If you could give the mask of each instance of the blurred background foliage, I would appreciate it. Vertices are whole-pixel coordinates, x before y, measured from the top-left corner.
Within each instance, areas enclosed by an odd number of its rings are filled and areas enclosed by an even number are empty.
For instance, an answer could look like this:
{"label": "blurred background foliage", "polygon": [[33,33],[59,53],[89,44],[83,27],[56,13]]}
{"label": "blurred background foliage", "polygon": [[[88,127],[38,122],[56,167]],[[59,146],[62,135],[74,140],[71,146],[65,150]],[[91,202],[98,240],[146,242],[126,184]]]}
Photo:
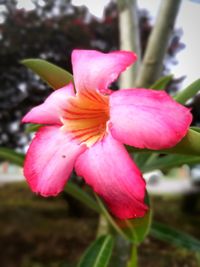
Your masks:
{"label": "blurred background foliage", "polygon": [[[35,75],[21,64],[20,61],[26,58],[42,58],[58,65],[66,69],[71,72],[70,54],[74,48],[95,49],[105,52],[113,50],[119,49],[118,13],[116,3],[111,1],[109,5],[105,8],[104,18],[101,20],[91,15],[86,7],[74,7],[69,0],[48,1],[44,2],[36,0],[32,1],[35,7],[33,10],[17,9],[17,1],[13,0],[1,1],[1,3],[4,8],[0,15],[3,18],[0,24],[0,56],[1,60],[0,69],[0,82],[1,86],[0,95],[0,145],[4,147],[15,148],[22,151],[29,141],[30,136],[24,133],[24,126],[20,122],[22,117],[30,108],[39,104],[48,96],[51,90]],[[171,37],[166,58],[163,64],[163,74],[169,73],[169,65],[174,63],[175,54],[185,46],[180,41],[181,35],[181,31],[175,30]],[[139,10],[139,23],[142,53],[143,54],[152,28],[150,14],[145,10]],[[167,90],[173,92],[178,90],[180,83],[184,77],[175,77],[166,89]],[[195,120],[199,115],[198,104],[195,103]],[[117,84],[114,84],[113,88],[117,89]]]}

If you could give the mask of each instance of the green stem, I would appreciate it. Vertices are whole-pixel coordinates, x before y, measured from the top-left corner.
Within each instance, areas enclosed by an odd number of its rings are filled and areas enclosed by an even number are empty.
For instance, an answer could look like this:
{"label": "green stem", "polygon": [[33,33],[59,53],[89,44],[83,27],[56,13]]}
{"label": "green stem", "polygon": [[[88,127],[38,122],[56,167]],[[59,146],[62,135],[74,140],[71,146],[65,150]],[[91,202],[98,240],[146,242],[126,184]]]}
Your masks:
{"label": "green stem", "polygon": [[132,247],[131,256],[130,260],[128,262],[127,267],[138,267],[138,259],[137,250],[137,246],[133,245]]}

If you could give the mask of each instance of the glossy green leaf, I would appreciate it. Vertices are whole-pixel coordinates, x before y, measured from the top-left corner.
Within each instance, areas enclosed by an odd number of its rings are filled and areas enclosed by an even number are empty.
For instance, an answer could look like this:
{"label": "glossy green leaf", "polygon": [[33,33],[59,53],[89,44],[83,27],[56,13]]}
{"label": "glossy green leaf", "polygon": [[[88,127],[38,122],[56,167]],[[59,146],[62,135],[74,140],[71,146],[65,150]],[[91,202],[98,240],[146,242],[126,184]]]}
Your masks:
{"label": "glossy green leaf", "polygon": [[200,89],[200,79],[198,79],[186,88],[178,93],[174,98],[177,102],[184,104],[191,98],[195,95],[197,94],[197,93]]}
{"label": "glossy green leaf", "polygon": [[20,62],[29,68],[34,72],[39,75],[41,79],[47,83],[48,85],[54,89],[58,89],[66,85],[70,82],[73,82],[73,76],[67,71],[47,61],[40,59],[26,59]]}
{"label": "glossy green leaf", "polygon": [[152,161],[148,164],[148,163],[140,168],[142,172],[148,172],[158,169],[162,171],[165,171],[171,168],[180,166],[184,164],[186,164],[191,165],[200,163],[200,156],[181,155],[167,155],[163,157],[159,157]]}
{"label": "glossy green leaf", "polygon": [[12,149],[0,147],[0,158],[4,160],[8,161],[19,166],[23,166],[24,159],[25,155],[22,153],[17,152]]}
{"label": "glossy green leaf", "polygon": [[31,123],[27,125],[25,131],[26,133],[30,133],[38,131],[41,126],[42,128],[42,124],[31,124]]}
{"label": "glossy green leaf", "polygon": [[65,188],[65,192],[67,193],[84,204],[85,205],[90,208],[96,212],[100,213],[100,209],[95,200],[86,192],[78,186],[72,182],[68,182]]}
{"label": "glossy green leaf", "polygon": [[109,263],[110,258],[112,253],[114,240],[112,236],[110,235],[105,235],[107,236],[102,236],[95,240],[86,251],[82,258],[81,259],[79,265],[78,263],[78,267],[107,267]]}
{"label": "glossy green leaf", "polygon": [[188,249],[192,251],[200,251],[200,240],[197,239],[185,233],[170,227],[167,225],[156,222],[153,222],[151,228],[150,233],[153,237],[171,244],[177,246],[182,247]]}
{"label": "glossy green leaf", "polygon": [[171,81],[173,79],[173,75],[170,75],[162,77],[161,78],[157,80],[154,84],[150,86],[151,89],[158,90],[164,90]]}

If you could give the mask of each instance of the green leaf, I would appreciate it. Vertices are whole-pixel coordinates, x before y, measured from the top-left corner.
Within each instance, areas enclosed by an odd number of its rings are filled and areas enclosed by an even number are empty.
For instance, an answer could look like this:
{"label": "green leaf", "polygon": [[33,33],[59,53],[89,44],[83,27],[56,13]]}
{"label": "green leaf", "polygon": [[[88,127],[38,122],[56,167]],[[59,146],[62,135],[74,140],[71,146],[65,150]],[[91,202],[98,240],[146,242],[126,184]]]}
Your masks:
{"label": "green leaf", "polygon": [[187,101],[188,100],[193,97],[193,96],[197,94],[197,93],[200,89],[200,79],[198,79],[186,88],[177,94],[174,98],[176,101],[182,104],[185,104]]}
{"label": "green leaf", "polygon": [[192,130],[200,133],[200,127],[193,126],[189,128]]}
{"label": "green leaf", "polygon": [[164,90],[171,81],[173,79],[173,75],[170,75],[162,77],[161,78],[157,80],[154,84],[150,86],[151,89],[158,90]]}
{"label": "green leaf", "polygon": [[107,267],[112,253],[114,240],[112,239],[114,238],[110,235],[105,235],[107,236],[102,236],[93,242],[87,250],[81,259],[79,265],[78,263],[78,267]]}
{"label": "green leaf", "polygon": [[172,148],[164,150],[161,151],[168,153],[185,154],[192,155],[196,155],[200,156],[200,133],[199,133],[195,131],[190,129],[187,134],[177,145]]}
{"label": "green leaf", "polygon": [[165,171],[171,168],[180,166],[184,164],[192,165],[195,164],[200,163],[200,156],[181,155],[168,155],[163,157],[157,158],[149,163],[145,165],[140,168],[142,172],[148,172],[158,169],[162,171]]}
{"label": "green leaf", "polygon": [[25,155],[22,153],[17,152],[12,149],[0,147],[0,158],[7,161],[11,162],[19,166],[23,166],[24,159]]}
{"label": "green leaf", "polygon": [[27,125],[25,131],[26,133],[30,133],[35,132],[39,130],[39,128],[43,126],[42,124],[31,124],[31,123]]}
{"label": "green leaf", "polygon": [[153,153],[151,152],[142,152],[144,153],[140,152],[142,153],[134,153],[134,160],[137,165],[140,169],[146,164],[146,161],[147,163],[150,157],[151,157]]}
{"label": "green leaf", "polygon": [[150,234],[154,237],[158,239],[177,246],[181,247],[186,248],[192,251],[200,251],[200,240],[197,239],[185,233],[170,227],[164,224],[159,223],[157,222],[153,222],[151,227]]}
{"label": "green leaf", "polygon": [[47,83],[48,85],[54,89],[58,89],[66,85],[71,82],[73,82],[73,77],[70,73],[63,69],[47,61],[40,59],[26,59],[20,62],[29,68],[34,72],[39,75],[41,79]]}
{"label": "green leaf", "polygon": [[95,200],[87,193],[75,184],[71,182],[68,182],[65,188],[65,192],[67,193],[87,206],[96,212],[100,213],[100,209]]}
{"label": "green leaf", "polygon": [[150,152],[166,154],[176,154],[191,155],[195,155],[200,156],[200,133],[191,129],[190,128],[187,134],[177,145],[172,148],[163,150],[157,150],[139,149],[133,147],[127,146],[126,147],[129,153],[136,152]]}

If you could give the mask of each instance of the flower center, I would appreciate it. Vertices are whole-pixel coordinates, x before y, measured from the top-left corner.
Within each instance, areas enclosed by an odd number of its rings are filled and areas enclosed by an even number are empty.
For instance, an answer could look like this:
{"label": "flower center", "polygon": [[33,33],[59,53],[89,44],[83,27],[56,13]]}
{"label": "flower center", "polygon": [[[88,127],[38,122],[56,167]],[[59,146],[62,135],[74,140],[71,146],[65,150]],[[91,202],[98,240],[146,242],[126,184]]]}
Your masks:
{"label": "flower center", "polygon": [[89,147],[95,143],[103,138],[106,132],[106,123],[109,118],[109,100],[108,96],[103,96],[96,92],[83,91],[85,92],[78,93],[75,97],[71,97],[68,102],[68,106],[64,110],[62,118],[63,125],[63,129],[72,134],[73,139],[78,139],[81,143],[85,143]]}

